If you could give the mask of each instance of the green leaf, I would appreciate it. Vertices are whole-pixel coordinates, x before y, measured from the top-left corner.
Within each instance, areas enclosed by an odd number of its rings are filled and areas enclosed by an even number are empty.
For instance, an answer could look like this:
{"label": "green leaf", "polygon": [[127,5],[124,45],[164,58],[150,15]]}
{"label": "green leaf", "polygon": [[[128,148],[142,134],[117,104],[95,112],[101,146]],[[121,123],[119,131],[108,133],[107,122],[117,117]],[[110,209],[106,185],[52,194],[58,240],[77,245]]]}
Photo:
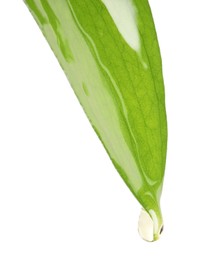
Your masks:
{"label": "green leaf", "polygon": [[153,221],[153,240],[157,239],[163,224],[160,206],[160,199],[165,168],[167,139],[167,128],[165,108],[164,86],[160,53],[156,33],[150,8],[147,0],[44,0],[25,0],[25,1],[56,56],[85,112],[117,170],[131,191],[149,215]]}

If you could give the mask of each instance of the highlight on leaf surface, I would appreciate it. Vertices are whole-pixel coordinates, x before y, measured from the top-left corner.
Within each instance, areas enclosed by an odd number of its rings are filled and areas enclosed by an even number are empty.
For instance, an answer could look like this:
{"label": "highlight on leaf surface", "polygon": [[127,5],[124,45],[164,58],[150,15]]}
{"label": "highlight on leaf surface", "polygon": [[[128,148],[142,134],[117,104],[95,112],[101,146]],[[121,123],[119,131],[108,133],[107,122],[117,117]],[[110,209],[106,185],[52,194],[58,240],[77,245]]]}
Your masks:
{"label": "highlight on leaf surface", "polygon": [[152,223],[150,236],[143,239],[153,241],[158,239],[163,225],[160,202],[165,167],[167,143],[167,127],[165,107],[165,98],[161,59],[155,28],[150,8],[147,0],[51,0],[25,0],[26,4],[34,17],[65,73],[90,122],[105,148],[115,167],[131,191],[144,209],[144,213],[141,214],[139,231],[142,236],[146,236],[143,230],[143,223]]}

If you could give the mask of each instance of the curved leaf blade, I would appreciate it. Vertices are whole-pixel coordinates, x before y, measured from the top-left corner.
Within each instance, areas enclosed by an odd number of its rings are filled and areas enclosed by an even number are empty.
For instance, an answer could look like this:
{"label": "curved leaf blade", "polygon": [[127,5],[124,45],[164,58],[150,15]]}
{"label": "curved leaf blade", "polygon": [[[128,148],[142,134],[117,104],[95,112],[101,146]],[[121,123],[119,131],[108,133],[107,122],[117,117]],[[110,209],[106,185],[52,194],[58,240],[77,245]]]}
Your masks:
{"label": "curved leaf blade", "polygon": [[106,0],[62,0],[58,1],[52,0],[24,0],[29,8],[59,61],[96,133],[99,137],[117,170],[134,195],[146,210],[154,222],[154,241],[158,238],[162,223],[162,217],[160,207],[160,199],[165,167],[167,143],[167,124],[166,120],[164,86],[160,53],[154,24],[149,5],[147,0],[116,0],[112,1]]}

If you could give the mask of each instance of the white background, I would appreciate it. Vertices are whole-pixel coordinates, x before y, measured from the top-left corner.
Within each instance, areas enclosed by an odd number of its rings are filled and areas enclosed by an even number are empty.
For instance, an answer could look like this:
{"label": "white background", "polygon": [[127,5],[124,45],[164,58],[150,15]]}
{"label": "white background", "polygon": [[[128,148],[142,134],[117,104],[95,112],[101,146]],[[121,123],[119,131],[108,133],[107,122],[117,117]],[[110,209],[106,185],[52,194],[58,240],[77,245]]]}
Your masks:
{"label": "white background", "polygon": [[207,101],[207,39],[206,35],[207,9],[206,0],[150,0],[158,33],[163,60],[169,130],[168,156],[165,182],[162,198],[162,204],[165,226],[162,238],[158,242],[150,243],[142,241],[137,232],[137,224],[140,207],[115,170],[84,114],[58,63],[29,12],[22,1],[13,1],[0,1],[0,260],[40,260],[67,259],[78,260],[87,259],[94,260],[117,259],[121,260],[150,259],[160,260],[173,259],[207,259],[206,245],[207,223],[207,190],[206,185],[207,163]]}

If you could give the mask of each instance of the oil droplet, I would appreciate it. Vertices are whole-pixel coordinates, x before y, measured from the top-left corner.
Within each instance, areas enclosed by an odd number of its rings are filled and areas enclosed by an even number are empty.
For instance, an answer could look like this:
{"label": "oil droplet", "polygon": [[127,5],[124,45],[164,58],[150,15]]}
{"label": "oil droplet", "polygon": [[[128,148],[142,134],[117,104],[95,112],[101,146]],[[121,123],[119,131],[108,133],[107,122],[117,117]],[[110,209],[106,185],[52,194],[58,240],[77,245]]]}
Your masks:
{"label": "oil droplet", "polygon": [[138,225],[138,230],[141,237],[145,240],[149,242],[152,242],[154,239],[154,228],[153,221],[149,214],[143,209],[142,208],[140,215]]}
{"label": "oil droplet", "polygon": [[153,215],[151,218],[150,214],[152,214],[152,210],[149,215],[149,213],[146,210],[142,209],[140,215],[138,225],[138,230],[140,235],[145,241],[152,242],[158,240],[163,231],[163,225],[159,228],[155,216],[153,222]]}

